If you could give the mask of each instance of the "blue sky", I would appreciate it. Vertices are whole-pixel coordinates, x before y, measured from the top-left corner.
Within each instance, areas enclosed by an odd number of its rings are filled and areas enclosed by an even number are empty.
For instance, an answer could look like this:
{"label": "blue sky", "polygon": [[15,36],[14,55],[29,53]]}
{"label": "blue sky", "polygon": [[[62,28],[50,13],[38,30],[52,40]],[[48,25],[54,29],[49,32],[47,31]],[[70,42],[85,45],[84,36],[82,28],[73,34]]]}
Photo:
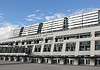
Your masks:
{"label": "blue sky", "polygon": [[[62,13],[66,15],[70,14],[70,13],[80,9],[91,8],[99,8],[100,6],[100,0],[0,0],[0,13],[2,17],[2,19],[0,19],[0,22],[11,22],[11,23],[20,25],[21,24],[30,24],[34,22],[41,22],[46,20],[45,17],[47,16],[51,16],[55,14],[56,13],[60,13],[60,14]],[[30,19],[28,22],[27,18],[32,18],[35,20],[33,22],[32,19]],[[30,17],[27,17],[33,14],[36,14]],[[34,19],[34,17],[37,17],[37,20],[36,18]],[[40,20],[39,18],[40,16]],[[41,19],[42,18],[44,19]]]}
{"label": "blue sky", "polygon": [[0,26],[1,24],[0,29],[0,34],[1,34],[0,36],[4,36],[4,34],[5,34],[10,31],[10,30],[19,26],[29,25],[31,24],[38,23],[52,19],[58,18],[72,14],[75,12],[78,12],[83,10],[90,9],[90,10],[93,9],[100,8],[100,0],[0,0]]}

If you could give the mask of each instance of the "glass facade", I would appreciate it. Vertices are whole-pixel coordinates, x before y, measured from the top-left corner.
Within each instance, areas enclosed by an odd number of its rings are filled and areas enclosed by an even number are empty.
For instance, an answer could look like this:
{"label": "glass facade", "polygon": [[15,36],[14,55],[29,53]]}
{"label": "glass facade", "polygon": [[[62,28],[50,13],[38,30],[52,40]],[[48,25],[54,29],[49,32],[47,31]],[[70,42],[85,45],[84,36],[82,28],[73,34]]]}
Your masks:
{"label": "glass facade", "polygon": [[79,45],[79,50],[82,51],[90,51],[91,43],[90,41],[83,41],[79,43],[80,47]]}
{"label": "glass facade", "polygon": [[61,52],[62,51],[63,43],[58,43],[54,45],[54,50],[52,51],[57,52]]}
{"label": "glass facade", "polygon": [[64,51],[75,51],[76,43],[74,42],[69,42],[71,43],[67,43],[66,46],[66,50]]}
{"label": "glass facade", "polygon": [[100,50],[100,40],[96,41],[95,42],[95,50]]}

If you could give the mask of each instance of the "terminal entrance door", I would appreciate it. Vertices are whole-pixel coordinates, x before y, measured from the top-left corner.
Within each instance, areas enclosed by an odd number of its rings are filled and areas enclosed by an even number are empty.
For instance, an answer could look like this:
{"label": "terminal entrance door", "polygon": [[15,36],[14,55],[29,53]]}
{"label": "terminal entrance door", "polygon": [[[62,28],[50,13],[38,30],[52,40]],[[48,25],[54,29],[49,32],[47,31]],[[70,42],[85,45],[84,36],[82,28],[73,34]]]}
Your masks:
{"label": "terminal entrance door", "polygon": [[100,65],[100,58],[96,58],[95,63],[95,65],[98,65],[96,66]]}

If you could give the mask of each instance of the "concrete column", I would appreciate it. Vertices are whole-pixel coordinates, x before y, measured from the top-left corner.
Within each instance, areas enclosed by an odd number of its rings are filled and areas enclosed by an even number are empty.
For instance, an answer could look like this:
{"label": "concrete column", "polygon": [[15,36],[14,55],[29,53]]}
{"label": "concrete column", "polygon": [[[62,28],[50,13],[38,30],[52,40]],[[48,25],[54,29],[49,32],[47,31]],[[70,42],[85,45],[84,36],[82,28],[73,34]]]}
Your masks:
{"label": "concrete column", "polygon": [[3,61],[6,61],[6,57],[3,57]]}
{"label": "concrete column", "polygon": [[91,43],[90,54],[90,56],[94,56],[95,54],[94,55],[95,47],[95,39],[94,41],[95,37],[95,32],[91,32],[92,36],[91,39],[92,37]]}
{"label": "concrete column", "polygon": [[65,55],[66,44],[66,40],[65,42],[64,40],[62,50],[62,55]]}
{"label": "concrete column", "polygon": [[33,63],[33,58],[30,58],[30,62]]}
{"label": "concrete column", "polygon": [[28,57],[26,58],[27,62],[30,62],[30,58]]}
{"label": "concrete column", "polygon": [[51,59],[49,57],[48,62],[48,64],[51,64]]}
{"label": "concrete column", "polygon": [[41,53],[43,53],[43,52],[45,41],[44,39],[46,38],[44,38],[41,44]]}
{"label": "concrete column", "polygon": [[17,62],[17,57],[13,57],[15,62],[16,60]]}
{"label": "concrete column", "polygon": [[32,48],[32,55],[34,53],[35,45],[33,45]]}
{"label": "concrete column", "polygon": [[95,59],[90,59],[90,65],[94,66],[95,64]]}
{"label": "concrete column", "polygon": [[41,49],[40,53],[43,53],[44,45],[45,44],[41,44]]}
{"label": "concrete column", "polygon": [[95,54],[94,55],[95,47],[95,41],[93,39],[91,42],[90,54],[90,56],[94,56]]}
{"label": "concrete column", "polygon": [[78,60],[77,57],[74,61],[74,65],[78,65]]}
{"label": "concrete column", "polygon": [[75,54],[75,56],[78,56],[79,54],[79,41],[77,39],[76,43]]}
{"label": "concrete column", "polygon": [[11,57],[8,57],[8,61],[11,61]]}
{"label": "concrete column", "polygon": [[60,64],[64,64],[64,59],[61,59],[60,62]]}
{"label": "concrete column", "polygon": [[51,55],[53,55],[53,52],[55,40],[55,36],[54,35],[51,47]]}
{"label": "concrete column", "polygon": [[24,62],[24,57],[20,57],[20,61],[23,62]]}
{"label": "concrete column", "polygon": [[38,59],[38,63],[41,63],[41,59],[40,58],[36,58]]}

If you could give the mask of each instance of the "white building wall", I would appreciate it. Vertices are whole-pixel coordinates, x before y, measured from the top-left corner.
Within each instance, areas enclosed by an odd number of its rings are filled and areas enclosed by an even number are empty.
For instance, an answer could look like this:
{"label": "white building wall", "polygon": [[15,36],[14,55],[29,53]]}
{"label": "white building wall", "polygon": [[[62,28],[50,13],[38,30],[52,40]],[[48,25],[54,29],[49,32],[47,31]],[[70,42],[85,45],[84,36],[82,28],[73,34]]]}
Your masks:
{"label": "white building wall", "polygon": [[[95,12],[89,13],[82,14],[84,15],[71,16],[69,19],[69,29],[67,30],[59,31],[55,32],[51,32],[49,33],[48,31],[58,30],[62,29],[63,25],[63,19],[58,20],[54,21],[50,22],[52,21],[46,22],[44,23],[42,28],[42,32],[48,32],[46,33],[34,34],[37,32],[38,26],[39,25],[34,25],[26,27],[25,28],[23,32],[22,31],[22,35],[27,35],[23,37],[21,37],[13,38],[0,41],[0,43],[9,42],[16,42],[20,41],[20,45],[19,43],[18,46],[21,46],[21,42],[24,41],[25,41],[34,40],[32,41],[39,39],[43,39],[43,41],[38,43],[39,44],[34,44],[34,42],[30,44],[27,45],[26,43],[25,46],[26,47],[30,45],[31,45],[33,49],[32,52],[33,57],[35,55],[46,56],[50,55],[48,56],[55,56],[59,55],[64,56],[75,56],[73,57],[81,56],[90,55],[90,57],[94,57],[96,55],[100,55],[100,50],[95,50],[95,42],[96,40],[100,40],[100,37],[95,37],[95,33],[96,31],[100,31],[100,27],[99,25],[97,26],[82,27],[80,26],[84,26],[98,24],[98,11]],[[55,39],[57,36],[63,36],[67,35],[68,36],[76,34],[85,33],[86,33],[89,32],[91,33],[91,37],[83,38],[79,38],[75,39],[75,38],[63,40],[58,42],[55,42]],[[79,43],[82,41],[90,41],[91,43],[90,51],[79,51],[79,46],[80,48]],[[52,42],[47,43],[50,44],[51,44],[51,52],[43,52],[44,45],[46,44],[45,41],[45,39],[48,37],[53,37],[53,38]],[[76,51],[65,51],[66,47],[66,43],[68,43],[69,42],[74,42],[76,43],[75,50]],[[53,51],[54,47],[54,44],[56,43],[63,43],[62,50],[61,52],[55,52]],[[35,47],[34,46],[36,45],[41,45],[41,52],[34,52]],[[92,59],[90,59],[90,64],[93,65],[94,65],[94,60]],[[78,63],[77,59],[72,59],[75,60],[74,64],[76,65],[78,64],[77,61]],[[11,54],[9,53],[11,55],[22,55],[21,53],[13,54],[15,53]],[[71,29],[75,27],[80,27],[82,28]],[[8,53],[5,53],[4,54],[5,55],[8,55]],[[3,53],[1,54],[0,55],[4,55],[3,54]],[[88,20],[91,19],[93,20]],[[94,21],[96,22],[91,22]],[[32,34],[34,35],[29,35]],[[22,54],[25,55],[27,54]],[[92,16],[94,17],[91,17]]]}
{"label": "white building wall", "polygon": [[92,11],[94,12],[84,13],[83,11],[83,13],[79,15],[71,16],[68,18],[68,24],[69,22],[68,26],[69,24],[69,29],[72,28],[85,26],[89,25],[93,25],[98,24],[98,18],[100,14],[99,13],[100,11]]}

